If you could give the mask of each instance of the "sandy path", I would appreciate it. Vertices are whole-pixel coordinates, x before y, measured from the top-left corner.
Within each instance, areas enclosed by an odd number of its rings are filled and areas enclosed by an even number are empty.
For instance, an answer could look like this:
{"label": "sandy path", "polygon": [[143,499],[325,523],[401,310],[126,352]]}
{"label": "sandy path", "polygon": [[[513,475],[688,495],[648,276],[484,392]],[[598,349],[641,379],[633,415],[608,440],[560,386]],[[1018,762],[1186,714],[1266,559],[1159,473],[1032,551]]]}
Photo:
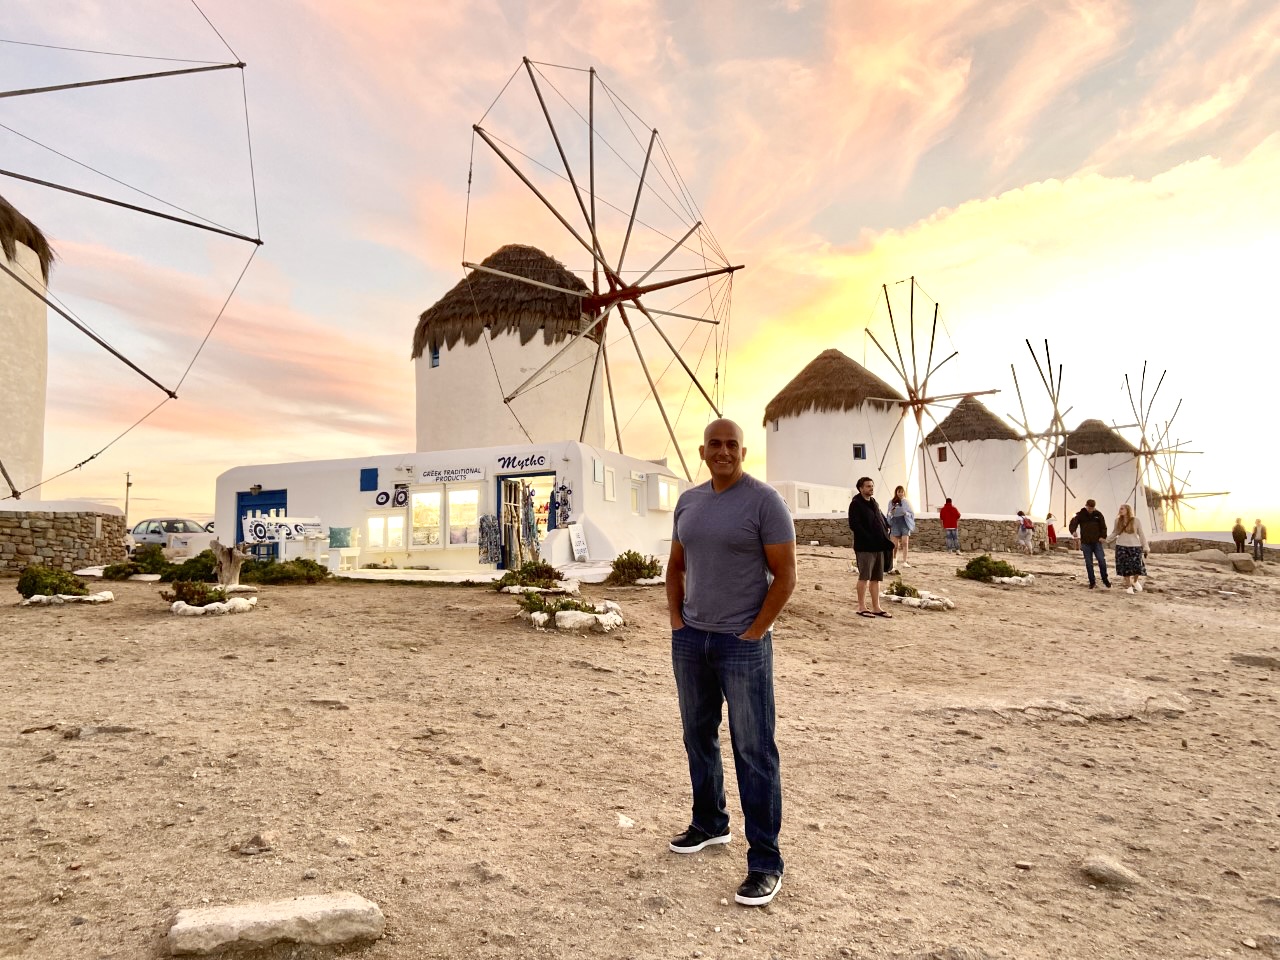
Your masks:
{"label": "sandy path", "polygon": [[[746,868],[734,796],[735,843],[687,858],[666,853],[666,840],[686,825],[688,796],[660,589],[588,590],[620,600],[629,625],[604,638],[539,633],[511,619],[513,601],[486,589],[365,584],[265,588],[253,614],[216,619],[171,617],[150,584],[117,584],[117,602],[103,607],[0,608],[0,772],[6,799],[0,811],[0,957],[153,957],[166,915],[180,907],[350,888],[381,904],[389,936],[366,950],[367,957],[896,957],[954,944],[984,949],[990,956],[1064,958],[1280,956],[1280,871],[1280,671],[1232,661],[1239,653],[1280,657],[1280,585],[1272,576],[1236,577],[1177,558],[1158,558],[1152,571],[1167,592],[1134,596],[1082,588],[1073,557],[1036,558],[1024,566],[1042,575],[1033,588],[996,588],[955,579],[953,559],[917,553],[907,581],[954,597],[959,609],[946,613],[893,609],[892,622],[854,618],[847,550],[802,547],[800,586],[775,638],[784,796],[785,890],[767,910],[744,910],[731,897]],[[1094,852],[1119,859],[1147,880],[1138,890],[1092,888],[1077,869]],[[231,850],[262,829],[276,834],[273,850],[250,857]],[[135,729],[67,739],[71,728],[112,724]],[[270,956],[320,956],[306,949],[277,948]]]}

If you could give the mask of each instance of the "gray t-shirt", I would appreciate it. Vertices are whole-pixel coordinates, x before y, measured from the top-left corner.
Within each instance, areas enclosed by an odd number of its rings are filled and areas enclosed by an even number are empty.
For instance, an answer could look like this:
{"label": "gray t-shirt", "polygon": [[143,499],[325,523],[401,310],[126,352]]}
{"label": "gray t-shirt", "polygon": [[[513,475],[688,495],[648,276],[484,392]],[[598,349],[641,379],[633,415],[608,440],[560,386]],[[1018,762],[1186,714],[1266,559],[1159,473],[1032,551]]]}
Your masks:
{"label": "gray t-shirt", "polygon": [[765,559],[764,546],[795,541],[795,527],[787,507],[777,490],[745,473],[731,488],[717,494],[709,481],[682,493],[675,508],[673,538],[683,546],[685,561],[685,593],[682,618],[687,625],[712,632],[741,634],[757,617],[773,579]]}

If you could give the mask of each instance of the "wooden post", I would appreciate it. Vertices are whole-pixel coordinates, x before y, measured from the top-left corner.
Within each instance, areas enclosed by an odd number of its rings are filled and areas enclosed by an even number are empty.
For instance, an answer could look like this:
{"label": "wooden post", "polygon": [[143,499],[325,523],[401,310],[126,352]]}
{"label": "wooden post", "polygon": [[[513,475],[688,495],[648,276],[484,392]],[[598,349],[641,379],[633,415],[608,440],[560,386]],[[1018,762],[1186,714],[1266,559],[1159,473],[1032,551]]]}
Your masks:
{"label": "wooden post", "polygon": [[210,547],[216,559],[219,586],[226,587],[239,585],[239,578],[242,565],[252,555],[240,551],[234,546],[224,546],[216,539],[210,543]]}

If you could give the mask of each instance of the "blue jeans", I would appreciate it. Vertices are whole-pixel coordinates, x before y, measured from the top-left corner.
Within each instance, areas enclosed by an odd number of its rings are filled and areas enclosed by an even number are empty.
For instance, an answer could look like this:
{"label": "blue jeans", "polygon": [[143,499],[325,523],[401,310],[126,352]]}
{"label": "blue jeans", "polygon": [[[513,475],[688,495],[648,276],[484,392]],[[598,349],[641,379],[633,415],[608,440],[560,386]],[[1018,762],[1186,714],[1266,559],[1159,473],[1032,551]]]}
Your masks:
{"label": "blue jeans", "polygon": [[1082,543],[1081,545],[1090,586],[1095,586],[1094,560],[1095,555],[1102,581],[1105,585],[1110,585],[1105,555],[1105,548],[1102,540],[1091,543]]}
{"label": "blue jeans", "polygon": [[731,633],[714,633],[687,626],[672,632],[672,657],[693,795],[692,826],[712,836],[725,833],[729,825],[719,738],[722,703],[727,702],[735,769],[748,847],[748,870],[781,876],[784,866],[778,845],[782,808],[780,765],[775,739],[775,710],[771,632],[758,641],[740,639]]}
{"label": "blue jeans", "polygon": [[946,545],[946,549],[958,552],[960,548],[959,546],[958,529],[954,528],[944,528]]}

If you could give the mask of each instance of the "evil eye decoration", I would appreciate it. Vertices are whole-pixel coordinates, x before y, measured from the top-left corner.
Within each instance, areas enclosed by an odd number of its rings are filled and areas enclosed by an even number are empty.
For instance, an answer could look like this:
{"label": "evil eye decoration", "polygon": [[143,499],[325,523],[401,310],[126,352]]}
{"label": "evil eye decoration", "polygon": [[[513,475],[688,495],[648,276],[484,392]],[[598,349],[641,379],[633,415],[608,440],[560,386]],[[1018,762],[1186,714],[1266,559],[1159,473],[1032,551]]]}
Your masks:
{"label": "evil eye decoration", "polygon": [[391,495],[386,491],[379,491],[375,498],[375,503],[379,506],[385,506],[391,501]]}
{"label": "evil eye decoration", "polygon": [[267,527],[265,522],[261,521],[253,521],[250,526],[250,531],[251,539],[255,541],[264,541],[267,537]]}
{"label": "evil eye decoration", "polygon": [[395,491],[393,503],[397,506],[404,506],[408,500],[408,491],[403,489],[399,489]]}

